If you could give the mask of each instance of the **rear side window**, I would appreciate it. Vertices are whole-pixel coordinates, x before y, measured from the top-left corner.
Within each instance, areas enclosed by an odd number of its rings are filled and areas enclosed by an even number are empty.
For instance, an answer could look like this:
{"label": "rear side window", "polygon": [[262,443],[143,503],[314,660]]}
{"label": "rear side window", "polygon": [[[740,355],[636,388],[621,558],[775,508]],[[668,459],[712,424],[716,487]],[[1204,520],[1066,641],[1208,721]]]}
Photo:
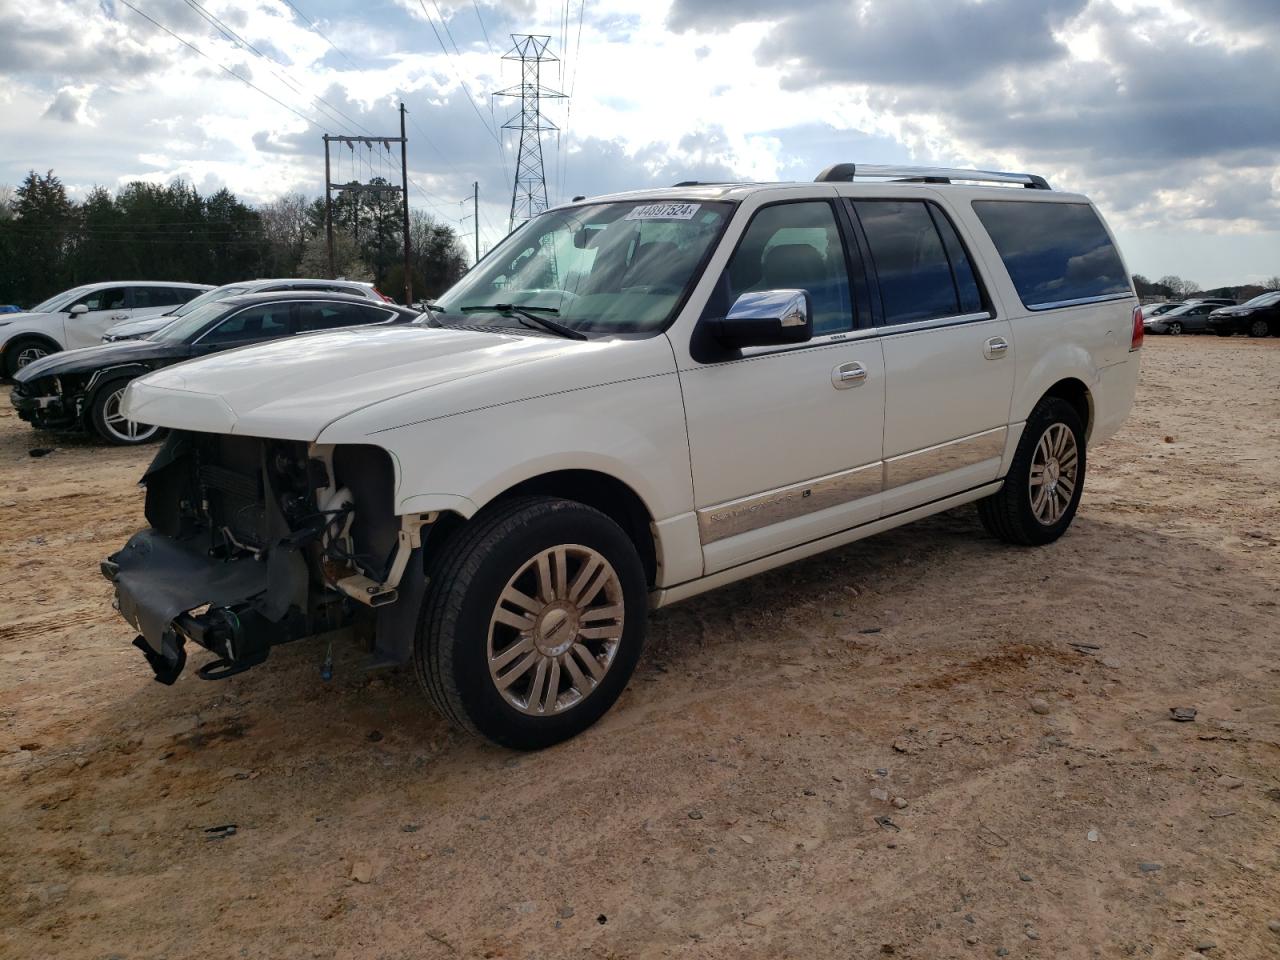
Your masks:
{"label": "rear side window", "polygon": [[969,259],[952,226],[943,214],[924,201],[865,200],[852,203],[866,236],[879,285],[885,324],[897,324],[976,313],[983,309],[980,290]]}
{"label": "rear side window", "polygon": [[229,318],[201,337],[201,342],[216,343],[247,341],[285,336],[290,333],[289,319],[290,303],[279,303],[245,309]]}
{"label": "rear side window", "polygon": [[1131,295],[1130,282],[1117,251],[1093,207],[1084,203],[1069,203],[997,200],[972,202],[975,211],[988,232],[1007,269],[1022,302],[1028,309],[1045,309],[1077,302]]}
{"label": "rear side window", "polygon": [[188,291],[165,287],[134,287],[133,292],[133,307],[138,309],[177,305],[185,302],[198,291]]}
{"label": "rear side window", "polygon": [[371,323],[382,322],[391,316],[391,312],[357,304],[341,303],[304,303],[299,305],[299,328],[301,332],[310,332]]}

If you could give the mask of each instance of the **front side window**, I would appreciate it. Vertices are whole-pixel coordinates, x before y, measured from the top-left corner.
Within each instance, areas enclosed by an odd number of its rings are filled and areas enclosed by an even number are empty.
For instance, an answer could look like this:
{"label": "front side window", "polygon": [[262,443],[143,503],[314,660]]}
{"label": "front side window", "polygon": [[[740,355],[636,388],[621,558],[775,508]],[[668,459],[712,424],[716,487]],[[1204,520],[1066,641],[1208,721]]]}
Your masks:
{"label": "front side window", "polygon": [[220,323],[200,338],[200,343],[222,343],[241,342],[285,336],[290,333],[289,316],[291,305],[287,303],[278,303],[244,309]]}
{"label": "front side window", "polygon": [[815,336],[847,331],[853,328],[853,308],[844,244],[831,206],[825,201],[774,204],[761,209],[754,215],[730,261],[708,311],[712,313],[726,311],[742,293],[786,289],[802,289],[808,292],[813,310],[813,329]]}
{"label": "front side window", "polygon": [[643,333],[660,331],[669,323],[726,223],[733,205],[721,202],[629,202],[592,204],[547,212],[520,227],[440,299],[432,310],[445,325],[467,316],[474,323],[511,325],[510,311],[484,308],[505,305],[533,309],[581,333]]}
{"label": "front side window", "polygon": [[879,287],[885,324],[899,324],[976,313],[982,309],[980,291],[969,260],[952,226],[943,214],[924,201],[892,200],[860,200],[852,203],[866,236]]}
{"label": "front side window", "polygon": [[1131,295],[1132,288],[1120,256],[1093,207],[1086,203],[997,200],[973,202],[973,207],[992,240],[1024,305],[1029,309],[1045,309],[1073,303]]}
{"label": "front side window", "polygon": [[126,288],[109,288],[95,291],[81,297],[67,306],[68,310],[75,306],[83,305],[90,311],[125,309],[126,300]]}

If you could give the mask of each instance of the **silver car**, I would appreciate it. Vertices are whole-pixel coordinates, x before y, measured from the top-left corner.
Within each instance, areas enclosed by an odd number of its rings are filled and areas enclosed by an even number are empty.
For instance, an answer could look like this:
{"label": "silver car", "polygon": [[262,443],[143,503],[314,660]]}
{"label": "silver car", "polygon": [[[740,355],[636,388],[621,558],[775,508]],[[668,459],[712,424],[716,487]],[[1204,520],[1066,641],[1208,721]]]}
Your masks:
{"label": "silver car", "polygon": [[217,287],[163,315],[120,323],[108,329],[102,337],[102,342],[112,342],[146,337],[178,318],[205,304],[244,294],[284,291],[311,291],[348,294],[362,297],[380,303],[393,303],[371,283],[358,281],[315,279],[289,279],[285,278],[241,281]]}

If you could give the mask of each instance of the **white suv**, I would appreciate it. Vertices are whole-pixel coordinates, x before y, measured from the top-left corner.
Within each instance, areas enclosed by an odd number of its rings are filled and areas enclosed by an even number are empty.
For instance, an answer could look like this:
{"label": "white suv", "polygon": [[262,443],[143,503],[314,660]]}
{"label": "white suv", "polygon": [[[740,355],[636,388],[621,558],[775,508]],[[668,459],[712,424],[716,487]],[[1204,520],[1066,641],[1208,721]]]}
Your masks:
{"label": "white suv", "polygon": [[25,365],[53,352],[97,344],[105,331],[113,324],[132,319],[163,314],[213,288],[209,285],[162,281],[127,281],[88,284],[62,292],[22,313],[0,315],[0,373],[10,378]]}
{"label": "white suv", "polygon": [[125,399],[128,417],[173,430],[146,476],[148,528],[103,564],[158,680],[171,683],[183,667],[188,640],[215,652],[201,676],[224,677],[264,660],[273,644],[346,627],[364,632],[378,661],[413,662],[426,694],[455,723],[509,747],[539,748],[578,733],[610,708],[640,656],[649,610],[974,500],[989,532],[1013,544],[1049,544],[1067,529],[1081,499],[1088,445],[1109,437],[1126,417],[1134,396],[1143,323],[1125,266],[1105,225],[1086,197],[1056,192],[1031,175],[839,164],[808,184],[693,185],[592,199],[550,210],[521,226],[411,327],[344,331],[241,350],[163,370],[134,382]]}

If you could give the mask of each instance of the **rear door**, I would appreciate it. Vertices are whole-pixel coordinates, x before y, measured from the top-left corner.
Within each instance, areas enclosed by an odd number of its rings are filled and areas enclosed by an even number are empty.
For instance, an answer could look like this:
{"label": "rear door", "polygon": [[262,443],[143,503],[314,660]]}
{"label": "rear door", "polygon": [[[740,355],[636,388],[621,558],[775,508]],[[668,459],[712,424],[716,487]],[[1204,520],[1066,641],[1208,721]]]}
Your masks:
{"label": "rear door", "polygon": [[885,368],[884,491],[881,510],[885,516],[946,497],[996,480],[1005,450],[1014,377],[1014,346],[1009,320],[999,317],[976,272],[968,248],[948,214],[937,201],[921,199],[869,198],[846,201],[869,250],[877,326],[881,329]]}

